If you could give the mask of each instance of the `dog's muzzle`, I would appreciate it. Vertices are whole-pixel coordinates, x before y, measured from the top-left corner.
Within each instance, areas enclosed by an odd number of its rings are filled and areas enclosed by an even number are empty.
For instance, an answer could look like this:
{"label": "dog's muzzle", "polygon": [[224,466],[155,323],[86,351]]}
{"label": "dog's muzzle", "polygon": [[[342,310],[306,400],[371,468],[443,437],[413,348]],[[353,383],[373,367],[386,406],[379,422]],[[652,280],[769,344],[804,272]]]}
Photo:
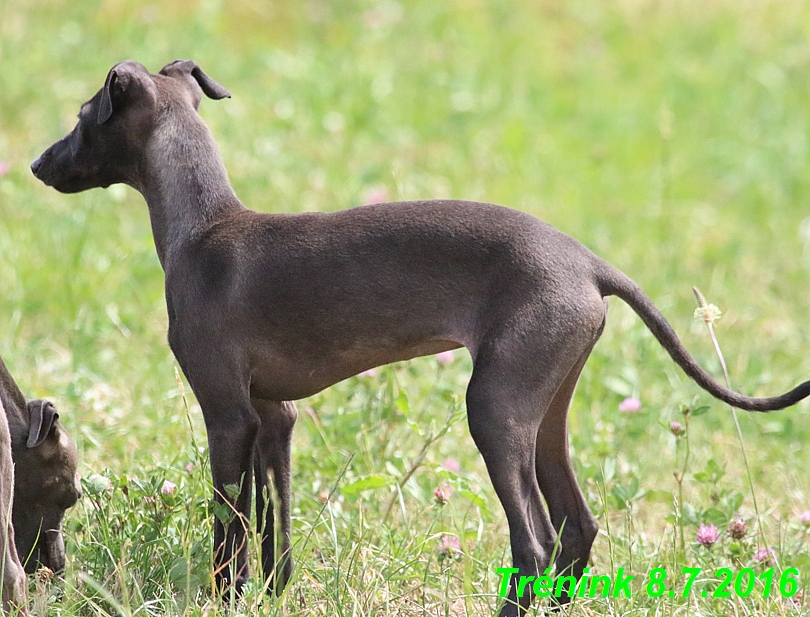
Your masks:
{"label": "dog's muzzle", "polygon": [[40,156],[35,160],[31,163],[30,168],[34,176],[38,178],[37,173],[40,168],[42,164],[42,157]]}

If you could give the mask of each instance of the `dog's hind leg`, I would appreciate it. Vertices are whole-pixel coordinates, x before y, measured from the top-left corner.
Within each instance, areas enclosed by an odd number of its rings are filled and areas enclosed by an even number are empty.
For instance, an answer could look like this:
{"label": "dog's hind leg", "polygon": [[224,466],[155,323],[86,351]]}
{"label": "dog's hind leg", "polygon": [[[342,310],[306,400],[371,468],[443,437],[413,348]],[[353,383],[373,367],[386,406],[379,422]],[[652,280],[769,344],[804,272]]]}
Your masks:
{"label": "dog's hind leg", "polygon": [[[592,545],[598,531],[598,524],[588,507],[574,475],[570,462],[567,435],[567,416],[570,403],[579,375],[591,351],[592,345],[571,370],[560,387],[546,413],[538,431],[536,442],[535,464],[538,484],[547,504],[552,523],[558,535],[560,544],[556,561],[558,575],[573,576],[579,580],[588,561]],[[567,594],[557,599],[564,602],[570,599]]]}
{"label": "dog's hind leg", "polygon": [[541,421],[561,382],[576,359],[556,359],[547,347],[541,371],[527,372],[526,358],[535,359],[537,353],[525,354],[520,363],[480,353],[477,358],[467,395],[468,418],[471,434],[484,459],[494,488],[504,509],[509,526],[513,565],[519,571],[514,575],[507,600],[501,610],[500,617],[512,617],[525,614],[534,596],[531,579],[525,578],[528,584],[518,585],[522,577],[537,577],[548,567],[555,544],[556,534],[543,503],[535,469],[536,437]]}
{"label": "dog's hind leg", "polygon": [[[256,505],[257,525],[261,540],[263,573],[268,582],[268,591],[274,589],[279,595],[290,579],[293,568],[293,560],[291,550],[290,496],[291,464],[291,447],[292,431],[298,414],[293,402],[278,402],[253,398],[252,402],[261,420],[254,456],[254,464],[256,475]],[[268,481],[271,474],[278,496],[280,520],[280,559],[276,560],[276,543],[274,506]]]}
{"label": "dog's hind leg", "polygon": [[[555,548],[557,533],[543,502],[537,469],[543,467],[545,452],[537,447],[537,437],[545,418],[565,400],[566,406],[582,364],[599,336],[604,320],[604,306],[601,296],[586,293],[554,297],[552,302],[546,297],[528,305],[541,308],[531,313],[525,311],[514,314],[510,320],[500,319],[501,327],[490,332],[473,353],[474,368],[467,394],[468,417],[471,434],[485,461],[492,483],[504,509],[509,526],[514,572],[506,602],[501,609],[500,617],[512,617],[525,614],[534,596],[533,580],[548,568]],[[557,501],[551,500],[555,516],[560,508]]]}
{"label": "dog's hind leg", "polygon": [[[256,519],[256,531],[260,539],[262,567],[265,580],[273,578],[274,570],[268,573],[264,564],[265,560],[271,563],[275,563],[275,515],[272,488],[269,482],[268,466],[259,445],[259,438],[257,438],[253,459],[254,471]],[[274,583],[271,579],[268,583],[267,593],[271,593],[274,587]],[[253,401],[254,407],[257,401]]]}

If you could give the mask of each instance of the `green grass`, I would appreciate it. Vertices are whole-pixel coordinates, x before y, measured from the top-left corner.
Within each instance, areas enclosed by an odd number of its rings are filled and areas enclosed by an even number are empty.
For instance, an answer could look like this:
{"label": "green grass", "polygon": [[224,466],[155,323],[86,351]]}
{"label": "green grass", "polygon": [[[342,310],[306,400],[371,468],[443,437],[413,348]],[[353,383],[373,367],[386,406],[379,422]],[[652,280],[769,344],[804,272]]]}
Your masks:
{"label": "green grass", "polygon": [[[201,112],[215,134],[238,195],[251,208],[272,213],[343,209],[359,204],[373,191],[398,199],[449,197],[490,201],[531,212],[575,237],[636,279],[663,310],[701,364],[721,376],[704,326],[692,320],[694,284],[725,312],[717,328],[735,386],[760,396],[781,392],[810,376],[810,213],[810,107],[810,6],[792,1],[482,1],[198,2],[3,0],[0,10],[0,159],[11,167],[0,180],[0,352],[29,395],[52,397],[79,447],[84,477],[103,476],[84,483],[88,494],[65,520],[69,561],[64,583],[31,582],[37,615],[213,615],[219,610],[210,593],[210,490],[205,454],[195,449],[166,336],[163,282],[142,198],[121,186],[66,197],[39,184],[26,169],[31,159],[73,126],[79,105],[97,90],[114,62],[131,57],[156,70],[174,58],[192,58],[234,94],[230,101],[203,101]],[[236,613],[268,615],[476,615],[493,611],[499,581],[494,569],[510,565],[506,522],[463,421],[457,421],[471,364],[465,353],[447,367],[430,358],[385,368],[375,377],[353,378],[301,403],[294,448],[295,579],[281,601],[265,597],[256,579]],[[740,570],[766,545],[776,549],[780,568],[799,567],[803,590],[810,573],[808,530],[797,515],[810,508],[810,406],[767,415],[739,415],[763,529],[759,532],[731,413],[684,378],[628,308],[614,301],[605,334],[585,369],[570,414],[570,442],[578,476],[601,527],[591,567],[603,574],[630,567],[641,578],[660,565],[674,578],[683,566]],[[748,615],[810,612],[757,589],[748,599],[649,598],[638,584],[632,598],[578,602],[572,614]],[[674,438],[668,427],[684,406],[712,408],[690,420],[686,437]],[[712,551],[694,543],[699,524],[712,522],[724,532]],[[437,559],[442,533],[461,537],[460,558]],[[724,531],[737,514],[748,522],[749,534],[735,544]],[[188,398],[194,439],[206,443],[199,408]],[[428,448],[414,474],[396,491],[426,444],[450,421],[453,425]],[[617,404],[630,394],[642,400],[641,413],[621,413]],[[445,506],[437,505],[432,491],[443,482],[454,489]],[[160,494],[164,479],[178,484],[174,497]],[[441,467],[447,457],[460,461],[457,474]]]}

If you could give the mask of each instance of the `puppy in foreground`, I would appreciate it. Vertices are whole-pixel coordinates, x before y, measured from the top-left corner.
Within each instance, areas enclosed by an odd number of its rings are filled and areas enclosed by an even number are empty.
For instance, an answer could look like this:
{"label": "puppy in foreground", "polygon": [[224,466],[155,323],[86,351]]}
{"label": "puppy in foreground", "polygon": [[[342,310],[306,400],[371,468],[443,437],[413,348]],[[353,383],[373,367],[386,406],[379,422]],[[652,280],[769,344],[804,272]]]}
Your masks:
{"label": "puppy in foreground", "polygon": [[78,453],[75,445],[59,419],[59,413],[50,401],[41,399],[27,400],[0,356],[0,397],[9,429],[14,472],[14,500],[12,520],[18,553],[23,561],[26,573],[32,573],[44,565],[59,575],[64,571],[66,562],[65,547],[61,528],[64,514],[82,495],[78,465]]}
{"label": "puppy in foreground", "polygon": [[[788,407],[810,394],[810,380],[781,396],[759,399],[736,394],[716,383],[689,355],[661,313],[633,281],[569,237],[527,214],[488,204],[446,200],[371,205],[328,214],[269,215],[247,210],[234,194],[214,140],[197,111],[203,94],[217,100],[230,95],[191,61],[173,61],[154,75],[137,62],[127,61],[112,67],[101,90],[81,108],[76,129],[45,151],[30,167],[39,180],[66,194],[123,182],[140,191],[148,205],[156,248],[164,271],[171,347],[200,404],[207,428],[216,500],[228,500],[239,515],[226,527],[215,518],[214,545],[217,582],[240,589],[248,576],[245,537],[249,517],[254,469],[264,572],[280,589],[290,578],[290,442],[296,411],[293,403],[368,368],[461,347],[467,347],[475,365],[466,395],[469,427],[506,514],[516,575],[501,617],[523,614],[532,602],[531,593],[516,599],[516,577],[537,574],[547,568],[559,533],[556,571],[582,576],[598,527],[576,482],[568,457],[566,414],[579,374],[604,327],[608,296],[616,295],[629,304],[685,373],[716,398],[742,410],[767,411]],[[263,494],[272,473],[280,501],[281,555],[275,558],[273,505]]]}

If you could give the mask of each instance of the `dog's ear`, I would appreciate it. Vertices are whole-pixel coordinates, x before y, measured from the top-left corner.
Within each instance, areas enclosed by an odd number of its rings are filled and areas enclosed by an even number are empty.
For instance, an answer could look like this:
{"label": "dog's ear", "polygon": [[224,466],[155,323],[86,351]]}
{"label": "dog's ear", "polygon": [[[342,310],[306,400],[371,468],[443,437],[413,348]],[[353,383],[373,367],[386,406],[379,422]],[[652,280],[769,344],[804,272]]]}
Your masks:
{"label": "dog's ear", "polygon": [[112,115],[117,108],[125,103],[127,97],[132,93],[133,87],[144,75],[148,76],[148,71],[140,64],[130,61],[118,63],[109,71],[104,86],[101,91],[101,98],[97,117],[98,124],[104,124]]}
{"label": "dog's ear", "polygon": [[29,434],[26,444],[27,448],[34,448],[43,443],[54,428],[59,416],[51,401],[35,399],[28,402],[27,407],[29,415]]}
{"label": "dog's ear", "polygon": [[218,100],[231,97],[230,93],[223,87],[207,75],[194,61],[188,60],[175,60],[162,68],[159,73],[162,75],[170,77],[193,78],[197,83],[205,95],[212,99]]}

